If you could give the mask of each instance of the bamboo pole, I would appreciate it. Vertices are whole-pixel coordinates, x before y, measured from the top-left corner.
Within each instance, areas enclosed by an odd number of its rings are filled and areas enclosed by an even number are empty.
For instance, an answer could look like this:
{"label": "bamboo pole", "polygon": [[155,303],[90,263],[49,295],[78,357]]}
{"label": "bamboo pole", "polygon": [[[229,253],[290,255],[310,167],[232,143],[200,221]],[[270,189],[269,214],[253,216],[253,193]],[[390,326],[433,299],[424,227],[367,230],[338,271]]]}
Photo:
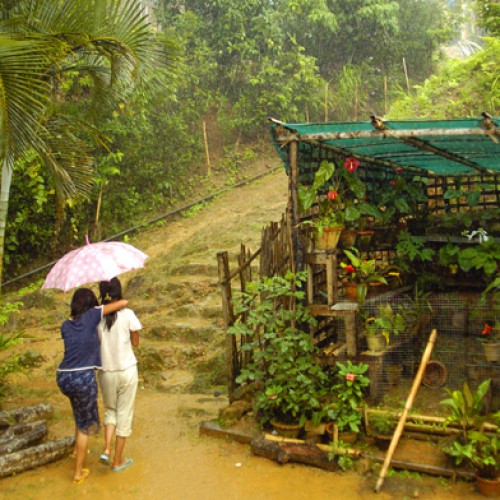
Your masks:
{"label": "bamboo pole", "polygon": [[436,341],[437,334],[437,330],[433,329],[431,333],[418,370],[408,397],[405,404],[404,409],[393,436],[388,450],[375,488],[375,492],[378,493],[382,486],[393,455],[402,433],[408,414],[411,409],[414,400],[421,383],[422,378]]}

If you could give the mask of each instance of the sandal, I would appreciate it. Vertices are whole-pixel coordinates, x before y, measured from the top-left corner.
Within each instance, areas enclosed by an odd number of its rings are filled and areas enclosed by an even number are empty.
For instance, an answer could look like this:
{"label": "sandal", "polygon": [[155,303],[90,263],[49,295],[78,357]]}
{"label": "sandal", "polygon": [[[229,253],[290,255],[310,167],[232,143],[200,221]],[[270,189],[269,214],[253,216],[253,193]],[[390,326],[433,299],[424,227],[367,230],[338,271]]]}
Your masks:
{"label": "sandal", "polygon": [[121,466],[113,467],[112,470],[114,472],[118,472],[123,470],[129,467],[133,464],[133,460],[130,458],[125,458],[125,462]]}
{"label": "sandal", "polygon": [[83,483],[85,479],[89,476],[90,472],[90,470],[86,468],[83,468],[82,471],[82,477],[78,479],[73,479],[73,483],[79,484]]}
{"label": "sandal", "polygon": [[109,455],[107,455],[104,453],[102,453],[99,458],[99,463],[106,465],[110,465],[110,460]]}

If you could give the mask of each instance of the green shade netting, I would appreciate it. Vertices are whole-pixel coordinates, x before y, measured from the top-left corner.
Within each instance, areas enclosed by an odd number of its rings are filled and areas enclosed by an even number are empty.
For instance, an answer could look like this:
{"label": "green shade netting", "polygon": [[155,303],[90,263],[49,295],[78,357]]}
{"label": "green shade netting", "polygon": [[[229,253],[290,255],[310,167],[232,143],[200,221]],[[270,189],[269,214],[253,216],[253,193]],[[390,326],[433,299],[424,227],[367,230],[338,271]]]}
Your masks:
{"label": "green shade netting", "polygon": [[[274,144],[288,172],[289,167],[287,150],[288,144],[279,140],[284,131],[296,135],[299,142],[299,165],[325,157],[319,150],[329,148],[337,154],[345,156],[355,156],[368,166],[375,161],[387,162],[391,166],[419,170],[428,175],[449,176],[485,173],[500,174],[500,135],[467,133],[467,130],[484,130],[481,117],[449,120],[411,120],[399,121],[383,120],[388,130],[401,131],[407,130],[440,129],[443,134],[428,136],[424,135],[412,138],[390,137],[376,137],[376,132],[370,121],[361,122],[292,123],[272,124],[271,133]],[[372,131],[374,137],[321,139],[310,137],[314,134],[327,134],[359,132],[360,131]],[[495,122],[500,123],[499,117],[492,117]],[[464,134],[454,135],[462,130]]]}

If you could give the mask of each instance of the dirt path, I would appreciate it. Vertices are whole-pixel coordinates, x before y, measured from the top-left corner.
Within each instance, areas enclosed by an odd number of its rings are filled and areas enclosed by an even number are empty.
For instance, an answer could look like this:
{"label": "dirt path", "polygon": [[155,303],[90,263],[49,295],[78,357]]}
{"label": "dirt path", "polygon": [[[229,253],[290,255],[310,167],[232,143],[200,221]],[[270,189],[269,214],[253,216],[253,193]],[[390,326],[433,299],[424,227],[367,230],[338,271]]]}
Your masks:
{"label": "dirt path", "polygon": [[[127,295],[144,325],[143,352],[161,352],[164,368],[160,371],[156,390],[146,375],[137,398],[134,433],[127,443],[126,453],[134,459],[133,467],[117,474],[97,462],[101,447],[101,437],[91,438],[88,464],[92,475],[80,486],[71,483],[73,463],[71,458],[12,477],[0,480],[0,497],[28,500],[69,498],[220,499],[335,499],[477,498],[472,485],[464,483],[454,485],[445,480],[400,474],[387,479],[380,495],[372,493],[376,477],[366,464],[360,464],[360,471],[336,474],[297,465],[282,466],[252,455],[246,445],[198,436],[198,428],[200,421],[215,418],[219,409],[228,404],[224,396],[215,397],[210,389],[197,394],[187,391],[194,378],[194,369],[203,362],[211,359],[223,340],[220,335],[220,318],[217,299],[215,251],[226,249],[233,251],[243,242],[253,249],[257,248],[262,225],[272,220],[278,220],[286,205],[286,177],[282,171],[271,175],[252,185],[227,193],[193,217],[147,231],[131,242],[150,255],[145,269],[126,275]],[[24,328],[26,338],[20,349],[36,351],[44,360],[27,375],[16,375],[12,392],[5,401],[4,408],[49,401],[55,408],[55,417],[50,423],[51,438],[71,435],[73,425],[67,400],[60,395],[55,384],[55,369],[62,356],[62,345],[59,339],[59,325],[66,315],[70,294],[44,293],[31,296],[30,310],[12,327]]]}

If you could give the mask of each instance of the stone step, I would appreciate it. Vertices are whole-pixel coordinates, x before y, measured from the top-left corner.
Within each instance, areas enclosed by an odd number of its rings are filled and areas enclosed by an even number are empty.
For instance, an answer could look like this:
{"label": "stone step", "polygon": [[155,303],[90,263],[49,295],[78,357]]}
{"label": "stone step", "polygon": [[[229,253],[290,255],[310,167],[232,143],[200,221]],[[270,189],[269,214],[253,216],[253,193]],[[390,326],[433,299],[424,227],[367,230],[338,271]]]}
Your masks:
{"label": "stone step", "polygon": [[148,322],[148,331],[144,333],[144,336],[150,339],[172,340],[189,343],[198,342],[210,342],[223,335],[222,328],[200,317],[176,318],[171,319],[163,318],[163,321],[154,323]]}

